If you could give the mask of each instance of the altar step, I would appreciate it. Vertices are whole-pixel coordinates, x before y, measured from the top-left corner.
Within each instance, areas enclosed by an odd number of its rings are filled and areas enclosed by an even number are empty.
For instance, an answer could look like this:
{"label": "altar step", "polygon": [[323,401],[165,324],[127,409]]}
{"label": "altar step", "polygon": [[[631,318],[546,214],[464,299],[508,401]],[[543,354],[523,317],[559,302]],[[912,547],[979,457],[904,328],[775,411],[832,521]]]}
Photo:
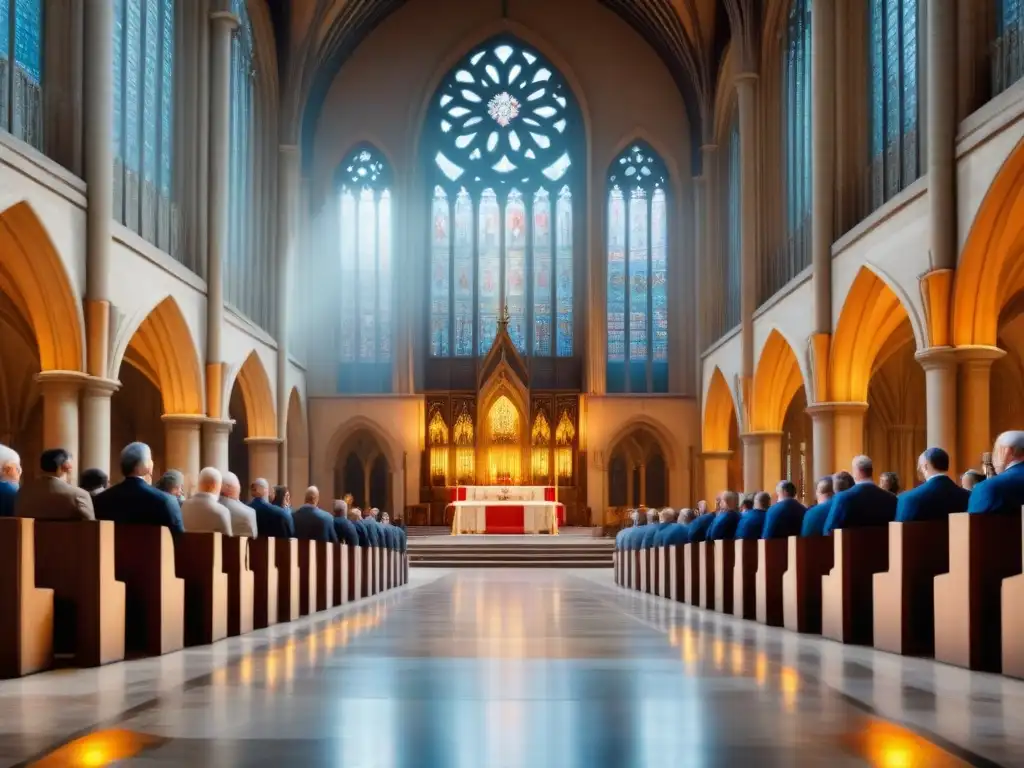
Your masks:
{"label": "altar step", "polygon": [[[458,543],[417,542],[415,538],[409,540],[408,549],[410,565],[416,567],[457,568],[611,568],[613,564],[614,541],[609,539],[589,539],[567,544],[559,543],[557,539],[544,537],[543,543],[520,540],[506,543],[470,543],[471,537],[459,537]],[[529,537],[534,540],[539,537]]]}

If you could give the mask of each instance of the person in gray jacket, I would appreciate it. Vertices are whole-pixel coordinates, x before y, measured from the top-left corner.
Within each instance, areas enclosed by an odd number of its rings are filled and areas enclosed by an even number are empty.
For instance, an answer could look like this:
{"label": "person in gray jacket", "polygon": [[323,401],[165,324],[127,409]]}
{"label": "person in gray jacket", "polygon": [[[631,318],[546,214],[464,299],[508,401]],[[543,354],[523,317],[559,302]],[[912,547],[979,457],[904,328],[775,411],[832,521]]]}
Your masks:
{"label": "person in gray jacket", "polygon": [[198,482],[198,490],[182,504],[181,510],[182,518],[186,532],[209,532],[220,533],[226,536],[232,536],[230,512],[225,506],[218,502],[223,480],[220,471],[212,467],[206,467],[200,471]]}
{"label": "person in gray jacket", "polygon": [[240,482],[236,474],[231,471],[224,473],[223,477],[219,502],[228,509],[231,520],[232,532],[234,536],[243,536],[251,538],[258,538],[258,529],[255,510],[240,500],[241,487]]}

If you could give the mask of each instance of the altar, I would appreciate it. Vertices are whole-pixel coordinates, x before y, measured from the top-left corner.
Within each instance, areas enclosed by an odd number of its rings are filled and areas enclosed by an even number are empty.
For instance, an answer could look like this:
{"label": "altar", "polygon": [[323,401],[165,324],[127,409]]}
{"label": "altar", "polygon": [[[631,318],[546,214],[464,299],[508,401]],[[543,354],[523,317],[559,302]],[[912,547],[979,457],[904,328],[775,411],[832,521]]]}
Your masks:
{"label": "altar", "polygon": [[565,519],[565,506],[555,500],[555,488],[551,486],[461,486],[450,489],[450,505],[453,509],[452,522],[452,535],[473,534],[557,534]]}

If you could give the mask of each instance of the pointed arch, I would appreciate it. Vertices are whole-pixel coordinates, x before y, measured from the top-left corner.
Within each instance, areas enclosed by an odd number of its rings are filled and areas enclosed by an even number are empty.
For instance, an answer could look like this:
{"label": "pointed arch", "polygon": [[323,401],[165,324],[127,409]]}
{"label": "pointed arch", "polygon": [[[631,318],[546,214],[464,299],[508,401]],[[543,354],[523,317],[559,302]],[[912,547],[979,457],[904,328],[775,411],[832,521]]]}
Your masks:
{"label": "pointed arch", "polygon": [[77,293],[43,224],[27,201],[20,201],[5,209],[0,215],[0,289],[9,297],[32,328],[39,351],[41,370],[83,371],[84,367],[84,325]]}
{"label": "pointed arch", "polygon": [[398,445],[392,441],[387,433],[377,421],[362,415],[352,417],[340,425],[329,440],[324,455],[328,461],[334,462],[352,439],[360,433],[369,433],[384,453],[385,457],[392,468],[402,467],[401,461],[402,451]]}
{"label": "pointed arch", "polygon": [[[858,272],[844,302],[832,341],[829,370],[830,400],[837,402],[866,402],[871,375],[884,359],[882,355],[888,341],[898,332],[914,339],[910,315],[900,298],[878,274],[867,266],[862,266]],[[890,350],[900,345],[889,345]]]}
{"label": "pointed arch", "polygon": [[732,422],[739,423],[734,399],[725,378],[720,369],[716,366],[712,374],[704,400],[704,414],[702,432],[702,449],[704,453],[725,452],[730,451],[730,434]]}
{"label": "pointed arch", "polygon": [[160,392],[165,413],[199,415],[204,413],[204,386],[199,354],[186,320],[176,300],[168,294],[146,313],[139,313],[120,336],[111,359],[110,377],[117,378],[122,361],[128,361],[152,382]]}
{"label": "pointed arch", "polygon": [[297,489],[309,486],[310,458],[308,428],[306,413],[298,387],[292,387],[288,400],[288,404],[286,428],[288,483],[291,488]]}
{"label": "pointed arch", "polygon": [[1020,257],[1024,244],[1024,140],[1014,148],[994,179],[975,217],[960,257],[956,272],[953,305],[952,339],[956,345],[996,345],[1000,312],[1008,301],[1024,288],[1024,260]]}
{"label": "pointed arch", "polygon": [[605,454],[609,458],[627,441],[640,434],[649,434],[651,439],[659,448],[668,468],[673,468],[676,464],[677,452],[674,448],[673,438],[669,431],[654,419],[642,415],[631,419],[619,429],[608,443],[609,449]]}
{"label": "pointed arch", "polygon": [[[252,350],[238,371],[235,383],[240,389],[244,405],[249,438],[277,438],[277,423],[273,392],[267,372],[257,352]],[[229,398],[224,402],[230,402]]]}
{"label": "pointed arch", "polygon": [[788,408],[794,397],[805,384],[797,356],[789,343],[777,329],[773,329],[769,335],[759,357],[754,377],[752,399],[751,432],[777,432],[782,430]]}

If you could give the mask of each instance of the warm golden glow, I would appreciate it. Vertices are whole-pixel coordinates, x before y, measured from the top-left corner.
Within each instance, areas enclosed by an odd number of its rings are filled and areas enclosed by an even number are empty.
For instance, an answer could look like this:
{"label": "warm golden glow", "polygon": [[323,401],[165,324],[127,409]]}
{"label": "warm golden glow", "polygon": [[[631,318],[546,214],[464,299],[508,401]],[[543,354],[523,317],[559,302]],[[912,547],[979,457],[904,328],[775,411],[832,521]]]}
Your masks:
{"label": "warm golden glow", "polygon": [[428,438],[430,446],[447,446],[448,442],[449,434],[448,428],[439,410],[435,410],[428,426]]}
{"label": "warm golden glow", "polygon": [[947,768],[965,764],[928,741],[897,725],[877,720],[868,720],[863,730],[853,733],[849,740],[856,742],[857,751],[861,752],[869,764],[878,768]]}
{"label": "warm golden glow", "polygon": [[555,434],[556,449],[555,454],[556,477],[561,481],[571,481],[574,474],[573,467],[573,451],[572,444],[577,434],[568,410],[563,410],[559,419]]}
{"label": "warm golden glow", "polygon": [[713,372],[705,400],[702,436],[702,450],[707,453],[724,452],[730,450],[730,428],[735,415],[734,401],[728,385],[722,372],[716,367]]}
{"label": "warm golden glow", "polygon": [[489,416],[490,430],[490,438],[493,444],[511,444],[518,443],[520,435],[519,412],[506,395],[502,395],[495,401],[490,410]]}
{"label": "warm golden glow", "polygon": [[474,428],[473,421],[466,406],[464,406],[454,425],[454,441],[457,446],[472,446],[474,442]]}
{"label": "warm golden glow", "polygon": [[550,443],[551,435],[550,425],[546,416],[543,411],[539,411],[534,422],[531,433],[531,444],[534,446],[546,446]]}
{"label": "warm golden glow", "polygon": [[804,384],[796,356],[788,342],[778,331],[772,330],[761,352],[754,377],[752,415],[752,431],[782,432],[787,409],[793,398]]}
{"label": "warm golden glow", "polygon": [[501,395],[495,400],[488,414],[490,445],[488,452],[488,481],[493,484],[518,484],[522,478],[521,455],[521,432],[519,411],[507,396]]}
{"label": "warm golden glow", "polygon": [[265,368],[257,352],[253,351],[249,354],[238,373],[236,381],[240,387],[245,408],[248,431],[247,437],[277,437],[277,423],[274,403],[275,397]]}
{"label": "warm golden glow", "polygon": [[469,413],[467,406],[463,405],[462,410],[456,420],[453,431],[454,442],[456,446],[456,466],[455,471],[457,484],[470,484],[474,482],[475,470],[474,427],[472,418]]}
{"label": "warm golden glow", "polygon": [[561,447],[556,449],[555,454],[555,458],[557,477],[563,481],[572,479],[573,475],[573,452],[571,447]]}
{"label": "warm golden glow", "polygon": [[448,446],[436,446],[431,448],[429,452],[430,462],[430,477],[432,485],[445,485],[447,481],[449,450]]}
{"label": "warm golden glow", "polygon": [[569,414],[568,410],[563,410],[561,414],[555,435],[556,445],[561,446],[571,446],[576,435],[576,431]]}
{"label": "warm golden glow", "polygon": [[531,457],[531,470],[535,480],[546,483],[549,473],[549,448],[545,446],[533,449]]}
{"label": "warm golden glow", "polygon": [[132,758],[146,750],[154,748],[166,742],[163,738],[122,729],[111,729],[98,731],[73,741],[29,765],[33,768],[99,768]]}

